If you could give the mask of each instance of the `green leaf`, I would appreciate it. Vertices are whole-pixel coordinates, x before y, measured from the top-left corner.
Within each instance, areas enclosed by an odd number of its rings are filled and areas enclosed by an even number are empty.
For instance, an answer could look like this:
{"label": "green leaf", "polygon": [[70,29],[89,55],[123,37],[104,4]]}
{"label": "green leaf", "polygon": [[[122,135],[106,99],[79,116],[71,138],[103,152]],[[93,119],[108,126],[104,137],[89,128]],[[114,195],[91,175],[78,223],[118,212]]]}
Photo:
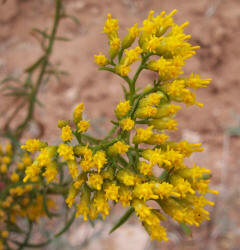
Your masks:
{"label": "green leaf", "polygon": [[179,224],[181,228],[185,234],[191,236],[192,235],[192,231],[191,230],[185,223],[182,222]]}
{"label": "green leaf", "polygon": [[54,213],[49,211],[47,204],[47,197],[46,193],[47,195],[47,190],[45,189],[43,193],[43,205],[45,212],[49,218],[52,218],[54,216],[56,217],[60,215],[56,213]]}
{"label": "green leaf", "polygon": [[125,86],[121,84],[122,89],[124,93],[125,98],[127,99],[128,95],[128,92]]}
{"label": "green leaf", "polygon": [[132,207],[128,209],[124,214],[117,222],[114,227],[110,230],[109,234],[111,234],[113,232],[125,223],[130,217],[134,212],[134,210]]}
{"label": "green leaf", "polygon": [[206,180],[210,179],[211,178],[211,174],[203,174],[201,179]]}
{"label": "green leaf", "polygon": [[76,208],[75,211],[74,211],[72,216],[62,229],[57,233],[53,236],[56,238],[58,237],[68,230],[74,221],[74,220],[76,216]]}
{"label": "green leaf", "polygon": [[16,83],[22,84],[22,82],[18,79],[12,76],[9,76],[5,78],[0,82],[0,85],[6,83],[10,81],[12,81]]}
{"label": "green leaf", "polygon": [[75,24],[80,25],[80,22],[78,18],[72,15],[65,14],[64,13],[62,17],[71,19],[74,23],[75,21]]}
{"label": "green leaf", "polygon": [[42,56],[32,65],[26,69],[25,68],[25,72],[31,73],[29,72],[31,72],[39,66],[45,58],[45,54],[44,56]]}

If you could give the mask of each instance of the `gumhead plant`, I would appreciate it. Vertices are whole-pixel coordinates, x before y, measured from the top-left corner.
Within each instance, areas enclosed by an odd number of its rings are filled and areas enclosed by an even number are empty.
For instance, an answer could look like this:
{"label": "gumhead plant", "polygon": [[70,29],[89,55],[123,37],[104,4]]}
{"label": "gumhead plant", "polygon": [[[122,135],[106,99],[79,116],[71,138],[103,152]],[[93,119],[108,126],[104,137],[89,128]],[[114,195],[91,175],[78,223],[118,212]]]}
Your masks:
{"label": "gumhead plant", "polygon": [[[196,105],[202,107],[202,103],[198,102],[192,90],[209,86],[210,79],[203,79],[198,75],[193,73],[188,76],[183,76],[183,67],[186,60],[194,55],[199,46],[192,46],[188,41],[191,36],[184,34],[184,29],[188,24],[177,25],[173,19],[175,10],[168,14],[163,12],[156,16],[150,11],[149,16],[140,27],[136,24],[129,28],[125,37],[120,39],[118,33],[118,20],[113,19],[109,13],[103,29],[108,38],[109,52],[107,56],[100,54],[94,56],[99,69],[108,71],[121,77],[127,84],[123,88],[124,98],[114,110],[116,118],[113,122],[113,127],[103,139],[95,138],[86,133],[91,123],[83,119],[84,104],[80,103],[74,110],[72,120],[62,120],[58,122],[58,126],[61,131],[61,143],[57,145],[51,145],[37,139],[29,139],[20,147],[33,158],[31,163],[25,167],[24,183],[44,183],[46,190],[56,189],[64,197],[69,208],[76,207],[76,217],[82,216],[84,220],[105,219],[113,205],[120,203],[128,209],[113,228],[112,232],[125,223],[134,212],[152,240],[164,241],[168,240],[167,232],[162,222],[171,218],[178,223],[186,231],[190,230],[187,226],[198,226],[204,221],[209,219],[209,212],[205,209],[206,205],[215,205],[204,196],[208,193],[218,194],[218,192],[209,188],[210,171],[195,164],[191,167],[183,161],[194,153],[204,151],[200,143],[178,142],[171,140],[167,134],[168,130],[177,130],[177,122],[174,118],[177,112],[182,107],[176,103],[182,103],[188,106]],[[137,80],[143,70],[155,72],[156,78],[142,89],[137,88]],[[130,71],[133,64],[137,65],[136,71]]]}

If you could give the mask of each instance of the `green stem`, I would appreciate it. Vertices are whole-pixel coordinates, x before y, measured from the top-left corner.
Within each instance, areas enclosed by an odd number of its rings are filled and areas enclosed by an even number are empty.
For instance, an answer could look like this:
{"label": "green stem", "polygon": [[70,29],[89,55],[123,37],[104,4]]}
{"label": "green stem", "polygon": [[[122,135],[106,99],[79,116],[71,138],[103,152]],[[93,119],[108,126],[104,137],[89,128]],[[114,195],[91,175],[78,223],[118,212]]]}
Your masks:
{"label": "green stem", "polygon": [[113,127],[110,131],[104,138],[103,140],[105,141],[106,140],[110,138],[115,132],[118,127],[118,125],[117,125],[113,126]]}
{"label": "green stem", "polygon": [[[20,124],[19,125],[16,130],[16,138],[20,139],[28,124],[31,120],[33,116],[35,108],[36,100],[37,95],[44,76],[49,62],[49,58],[52,52],[53,45],[55,40],[57,30],[61,16],[60,17],[61,7],[61,0],[56,0],[55,15],[54,22],[52,30],[49,41],[48,46],[46,50],[46,54],[42,57],[42,59],[37,61],[41,67],[39,75],[37,79],[35,87],[32,92],[30,97],[29,106],[28,112],[24,121]],[[36,64],[35,62],[34,65]]]}
{"label": "green stem", "polygon": [[33,225],[32,221],[28,220],[28,231],[25,238],[24,242],[19,246],[18,250],[20,250],[24,249],[25,245],[27,245],[30,237],[31,235]]}

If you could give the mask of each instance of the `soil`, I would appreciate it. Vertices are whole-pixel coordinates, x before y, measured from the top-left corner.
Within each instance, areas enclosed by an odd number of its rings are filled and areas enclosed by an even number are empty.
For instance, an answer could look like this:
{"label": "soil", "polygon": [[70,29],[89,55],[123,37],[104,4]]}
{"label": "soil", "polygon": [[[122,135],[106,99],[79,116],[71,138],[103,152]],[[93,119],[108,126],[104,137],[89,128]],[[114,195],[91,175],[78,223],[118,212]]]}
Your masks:
{"label": "soil", "polygon": [[[196,55],[188,61],[185,67],[185,73],[197,73],[204,78],[213,78],[209,88],[198,90],[197,99],[205,104],[202,109],[197,107],[185,108],[178,113],[179,129],[173,136],[178,139],[186,139],[192,142],[199,141],[203,142],[205,152],[192,157],[191,161],[195,161],[201,166],[211,169],[213,174],[213,188],[219,189],[221,193],[216,200],[216,206],[212,210],[214,219],[194,232],[192,238],[184,237],[172,224],[173,232],[170,236],[170,243],[159,244],[146,242],[146,245],[138,243],[137,237],[142,237],[140,231],[140,225],[134,222],[130,223],[127,227],[135,227],[138,234],[133,236],[135,249],[159,249],[160,245],[164,249],[239,249],[240,243],[240,218],[237,212],[239,205],[239,173],[240,160],[239,156],[240,140],[239,136],[230,136],[227,132],[228,128],[240,126],[240,104],[239,100],[240,90],[239,69],[240,45],[240,0],[203,0],[199,1],[179,0],[121,0],[117,1],[103,0],[64,0],[64,4],[68,13],[75,16],[80,20],[78,25],[71,20],[64,20],[60,26],[59,35],[68,37],[72,41],[56,43],[51,61],[69,73],[58,82],[54,78],[41,89],[39,100],[44,104],[44,108],[38,107],[35,116],[36,121],[31,124],[27,136],[38,136],[54,144],[58,139],[59,131],[56,126],[58,119],[71,119],[71,111],[80,102],[84,102],[86,107],[85,117],[90,120],[93,127],[91,132],[98,136],[102,136],[110,126],[109,120],[114,118],[113,109],[122,97],[121,92],[120,79],[110,73],[98,71],[93,61],[93,55],[99,52],[107,53],[107,41],[102,31],[107,13],[111,13],[114,17],[119,19],[120,35],[126,33],[126,28],[144,19],[152,8],[157,13],[163,10],[169,12],[176,8],[178,12],[175,21],[180,24],[188,20],[191,24],[186,28],[186,32],[192,35],[191,43],[202,46]],[[0,80],[8,75],[21,76],[27,66],[31,65],[42,53],[38,41],[32,36],[30,31],[33,27],[42,28],[50,27],[54,13],[54,1],[7,0],[6,4],[0,5]],[[118,235],[117,231],[110,241],[105,234],[93,240],[87,249],[91,249],[100,242],[108,250],[107,245],[112,244],[111,249],[120,249],[119,245],[131,240],[131,234],[121,233],[123,239],[115,246]],[[0,128],[11,112],[13,100],[9,97],[0,96]],[[151,80],[152,74],[144,74],[138,84],[143,86]]]}

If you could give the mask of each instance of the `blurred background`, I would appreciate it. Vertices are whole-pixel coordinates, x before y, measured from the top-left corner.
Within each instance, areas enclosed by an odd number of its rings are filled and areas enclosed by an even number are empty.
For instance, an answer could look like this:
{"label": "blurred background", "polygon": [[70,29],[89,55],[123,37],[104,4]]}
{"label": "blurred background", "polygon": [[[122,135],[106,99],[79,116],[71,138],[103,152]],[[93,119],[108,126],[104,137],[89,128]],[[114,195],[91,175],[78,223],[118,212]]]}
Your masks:
{"label": "blurred background", "polygon": [[[63,43],[57,42],[53,52],[52,62],[69,73],[57,81],[53,79],[46,85],[42,86],[39,99],[45,107],[38,107],[34,119],[29,128],[26,137],[38,137],[51,143],[55,143],[58,139],[60,132],[56,125],[59,119],[71,119],[71,112],[78,103],[84,102],[86,106],[85,117],[91,121],[92,128],[91,133],[99,137],[103,136],[110,126],[109,120],[114,117],[113,109],[121,98],[121,80],[111,73],[98,71],[93,61],[93,55],[100,52],[107,53],[107,39],[102,32],[107,13],[111,13],[113,17],[119,19],[120,31],[120,36],[125,34],[128,27],[145,19],[151,9],[158,13],[164,10],[168,13],[177,8],[178,12],[175,16],[175,21],[179,24],[189,20],[190,24],[186,29],[186,33],[192,34],[191,43],[202,47],[194,57],[188,60],[184,69],[186,74],[193,72],[198,74],[203,78],[213,78],[209,88],[199,90],[197,94],[197,100],[204,103],[204,108],[192,107],[181,110],[177,117],[179,121],[179,130],[171,136],[177,140],[187,140],[191,142],[202,142],[205,149],[204,153],[195,153],[190,160],[201,166],[212,170],[212,189],[217,189],[221,193],[216,197],[208,197],[216,202],[216,206],[210,209],[212,220],[193,230],[192,237],[184,236],[175,223],[168,224],[169,232],[169,243],[150,242],[149,238],[135,218],[131,218],[129,222],[109,236],[108,231],[123,211],[119,207],[115,207],[111,216],[104,223],[99,221],[93,229],[90,225],[76,222],[70,231],[62,238],[45,249],[127,250],[182,249],[230,249],[235,250],[240,249],[240,218],[239,214],[240,200],[240,188],[239,184],[240,176],[240,100],[239,60],[240,54],[240,0],[201,0],[197,1],[181,0],[120,0],[116,1],[106,0],[65,0],[63,3],[68,13],[78,18],[79,25],[68,19],[60,24],[59,35],[69,37],[70,41]],[[37,41],[31,34],[32,27],[43,28],[51,26],[54,13],[54,0],[8,0],[4,5],[0,5],[0,81],[9,75],[20,78],[26,67],[32,64],[41,54],[41,50]],[[8,117],[17,99],[4,96],[0,94],[0,129]],[[153,75],[149,73],[144,75],[138,83],[142,87],[151,81]]]}

